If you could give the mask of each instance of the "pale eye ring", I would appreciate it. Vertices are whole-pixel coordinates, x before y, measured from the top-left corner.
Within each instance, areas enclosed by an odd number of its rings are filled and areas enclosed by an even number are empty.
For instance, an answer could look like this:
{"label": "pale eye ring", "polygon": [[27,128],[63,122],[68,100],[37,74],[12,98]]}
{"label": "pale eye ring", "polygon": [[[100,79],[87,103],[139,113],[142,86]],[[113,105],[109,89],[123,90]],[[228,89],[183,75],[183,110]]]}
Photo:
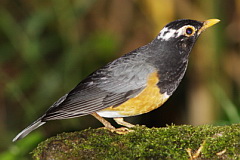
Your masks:
{"label": "pale eye ring", "polygon": [[195,29],[191,26],[187,26],[189,27],[186,27],[185,34],[187,36],[191,36],[195,33]]}

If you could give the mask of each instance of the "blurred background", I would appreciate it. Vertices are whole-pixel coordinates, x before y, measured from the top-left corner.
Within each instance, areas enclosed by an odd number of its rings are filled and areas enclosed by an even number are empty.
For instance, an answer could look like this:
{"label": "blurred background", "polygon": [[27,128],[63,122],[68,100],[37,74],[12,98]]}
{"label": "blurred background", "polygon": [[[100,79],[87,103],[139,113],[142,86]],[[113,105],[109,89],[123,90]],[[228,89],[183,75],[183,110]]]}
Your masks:
{"label": "blurred background", "polygon": [[[206,20],[212,18],[219,18],[221,22],[208,30],[201,35],[190,56],[190,63],[184,79],[174,95],[160,108],[144,115],[128,118],[127,121],[153,127],[160,127],[173,124],[186,124],[199,125],[203,124],[226,125],[240,122],[240,9],[240,0],[234,0],[193,0],[97,0],[10,0],[0,0],[0,143],[0,159],[29,159],[29,154],[38,143],[47,138],[63,132],[78,131],[91,127],[96,128],[102,125],[91,116],[87,116],[70,120],[52,121],[32,133],[24,139],[16,143],[11,142],[16,135],[45,112],[48,107],[60,97],[72,89],[86,76],[108,62],[130,51],[151,41],[166,24],[177,19],[187,18],[199,20]],[[109,120],[115,125],[113,121]]]}

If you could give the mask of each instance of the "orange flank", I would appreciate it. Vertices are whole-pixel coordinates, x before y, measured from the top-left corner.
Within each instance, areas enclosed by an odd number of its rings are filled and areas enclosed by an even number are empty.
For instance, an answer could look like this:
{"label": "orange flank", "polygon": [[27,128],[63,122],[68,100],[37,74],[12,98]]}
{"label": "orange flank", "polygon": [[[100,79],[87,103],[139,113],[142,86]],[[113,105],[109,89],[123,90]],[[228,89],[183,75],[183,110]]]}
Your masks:
{"label": "orange flank", "polygon": [[146,88],[139,94],[135,97],[130,99],[122,104],[116,107],[110,107],[103,110],[101,111],[114,111],[118,112],[118,114],[126,116],[132,116],[141,114],[149,112],[159,107],[167,100],[169,96],[160,93],[160,89],[158,88],[157,84],[159,81],[158,73],[156,72],[152,72],[154,73],[150,74],[148,79]]}

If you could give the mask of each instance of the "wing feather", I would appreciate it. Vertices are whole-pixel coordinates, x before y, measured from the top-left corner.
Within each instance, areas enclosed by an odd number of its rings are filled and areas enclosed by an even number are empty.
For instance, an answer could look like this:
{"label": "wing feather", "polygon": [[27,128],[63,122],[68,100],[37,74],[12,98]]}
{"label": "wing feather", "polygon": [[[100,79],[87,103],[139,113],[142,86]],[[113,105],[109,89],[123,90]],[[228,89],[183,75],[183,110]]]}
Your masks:
{"label": "wing feather", "polygon": [[111,106],[117,106],[123,103],[129,99],[136,96],[146,87],[148,76],[151,73],[155,71],[154,68],[141,60],[133,61],[129,62],[130,57],[125,57],[123,56],[88,76],[86,79],[81,82],[68,94],[61,98],[47,111],[46,115],[43,119],[43,121],[58,119],[64,119],[77,117],[93,113],[101,110]]}

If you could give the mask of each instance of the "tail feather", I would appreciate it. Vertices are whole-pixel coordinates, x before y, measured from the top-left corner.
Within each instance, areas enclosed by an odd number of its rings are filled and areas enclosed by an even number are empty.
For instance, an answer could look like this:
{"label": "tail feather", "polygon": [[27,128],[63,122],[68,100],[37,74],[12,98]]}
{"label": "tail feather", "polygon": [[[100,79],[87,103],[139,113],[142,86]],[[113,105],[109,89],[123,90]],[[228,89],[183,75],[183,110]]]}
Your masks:
{"label": "tail feather", "polygon": [[12,141],[14,142],[23,138],[29,134],[31,132],[41,126],[47,122],[43,122],[42,119],[45,115],[44,115],[35,121],[30,125],[18,134]]}

